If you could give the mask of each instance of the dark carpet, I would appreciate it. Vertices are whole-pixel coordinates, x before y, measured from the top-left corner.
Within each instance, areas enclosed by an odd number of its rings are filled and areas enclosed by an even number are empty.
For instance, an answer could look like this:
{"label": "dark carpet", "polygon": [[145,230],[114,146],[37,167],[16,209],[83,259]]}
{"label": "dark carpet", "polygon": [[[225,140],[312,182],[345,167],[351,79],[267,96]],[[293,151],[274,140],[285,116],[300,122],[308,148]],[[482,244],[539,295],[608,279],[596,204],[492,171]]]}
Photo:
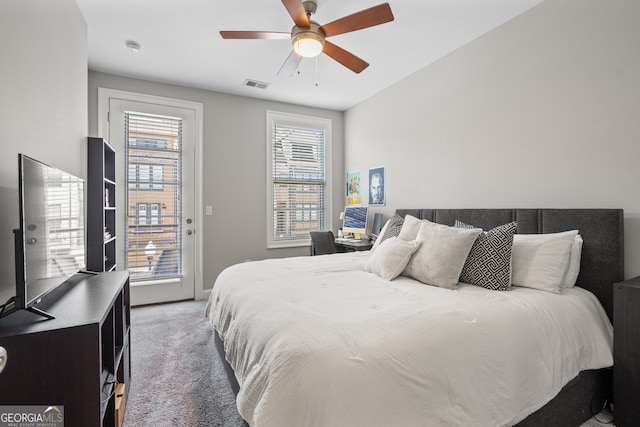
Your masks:
{"label": "dark carpet", "polygon": [[149,426],[207,426],[242,427],[246,426],[237,411],[234,396],[214,344],[214,332],[204,315],[206,302],[202,301],[187,301],[175,303],[138,307],[131,309],[131,335],[132,377],[125,415],[124,425],[128,427]]}
{"label": "dark carpet", "polygon": [[[132,308],[131,350],[132,354],[132,377],[125,415],[125,427],[151,426],[246,427],[236,408],[235,398],[214,344],[214,332],[204,315],[206,303],[202,301],[187,301],[181,302]],[[612,417],[610,413],[603,412],[580,427],[598,427],[611,426]]]}

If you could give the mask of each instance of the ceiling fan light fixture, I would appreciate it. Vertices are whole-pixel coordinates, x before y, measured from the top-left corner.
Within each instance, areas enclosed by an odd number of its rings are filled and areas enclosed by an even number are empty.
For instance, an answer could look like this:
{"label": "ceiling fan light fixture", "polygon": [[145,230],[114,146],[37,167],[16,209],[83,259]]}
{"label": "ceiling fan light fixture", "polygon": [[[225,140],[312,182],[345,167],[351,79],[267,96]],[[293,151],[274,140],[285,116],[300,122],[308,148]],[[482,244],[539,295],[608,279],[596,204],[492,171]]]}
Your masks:
{"label": "ceiling fan light fixture", "polygon": [[299,55],[308,58],[317,56],[321,54],[324,46],[324,38],[319,34],[312,32],[303,32],[298,34],[294,37],[292,42],[294,51]]}
{"label": "ceiling fan light fixture", "polygon": [[[389,3],[383,3],[343,17],[321,26],[316,22],[310,19],[317,9],[317,0],[281,0],[284,6],[295,24],[292,28],[290,38],[293,48],[277,75],[290,75],[300,65],[301,57],[316,57],[322,53],[326,55],[355,73],[360,73],[370,65],[366,62],[348,51],[330,42],[325,42],[325,38],[347,33],[383,24],[395,20]],[[221,36],[225,39],[286,39],[288,35],[282,32],[254,31],[220,31]]]}

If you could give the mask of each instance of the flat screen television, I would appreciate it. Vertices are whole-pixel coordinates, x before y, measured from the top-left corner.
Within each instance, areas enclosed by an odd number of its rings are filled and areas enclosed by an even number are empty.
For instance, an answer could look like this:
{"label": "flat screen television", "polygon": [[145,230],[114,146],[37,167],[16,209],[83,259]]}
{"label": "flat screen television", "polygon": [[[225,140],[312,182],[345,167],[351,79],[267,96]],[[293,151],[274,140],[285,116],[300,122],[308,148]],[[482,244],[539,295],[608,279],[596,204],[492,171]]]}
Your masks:
{"label": "flat screen television", "polygon": [[85,268],[85,233],[84,180],[19,153],[19,229],[15,229],[16,285],[15,310],[25,309],[49,318],[54,317],[35,306],[44,296]]}
{"label": "flat screen television", "polygon": [[368,206],[346,206],[345,208],[343,220],[343,232],[348,233],[354,233],[354,239],[359,240],[362,234],[366,234],[368,211]]}

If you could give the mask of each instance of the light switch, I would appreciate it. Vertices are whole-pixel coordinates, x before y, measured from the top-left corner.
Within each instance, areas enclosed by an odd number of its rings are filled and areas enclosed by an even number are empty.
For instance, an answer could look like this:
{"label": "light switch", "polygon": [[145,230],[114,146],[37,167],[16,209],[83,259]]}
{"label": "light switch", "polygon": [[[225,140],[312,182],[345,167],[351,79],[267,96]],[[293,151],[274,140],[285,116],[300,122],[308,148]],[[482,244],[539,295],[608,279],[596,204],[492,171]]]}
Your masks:
{"label": "light switch", "polygon": [[212,206],[208,205],[205,208],[205,215],[210,216],[214,213],[213,212]]}

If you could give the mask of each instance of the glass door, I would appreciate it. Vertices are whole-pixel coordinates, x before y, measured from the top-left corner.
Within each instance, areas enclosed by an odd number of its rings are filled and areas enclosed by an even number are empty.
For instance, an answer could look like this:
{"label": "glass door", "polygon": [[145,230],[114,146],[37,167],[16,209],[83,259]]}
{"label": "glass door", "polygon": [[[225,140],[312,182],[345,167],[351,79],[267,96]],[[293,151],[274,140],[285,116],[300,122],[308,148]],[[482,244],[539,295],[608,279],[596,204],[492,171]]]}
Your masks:
{"label": "glass door", "polygon": [[195,111],[191,109],[114,97],[108,100],[108,117],[109,141],[116,151],[117,174],[119,207],[119,235],[125,236],[120,243],[118,259],[124,259],[131,276],[131,305],[138,305],[195,298],[195,279],[198,266],[196,230],[195,188],[195,142],[196,128]]}

